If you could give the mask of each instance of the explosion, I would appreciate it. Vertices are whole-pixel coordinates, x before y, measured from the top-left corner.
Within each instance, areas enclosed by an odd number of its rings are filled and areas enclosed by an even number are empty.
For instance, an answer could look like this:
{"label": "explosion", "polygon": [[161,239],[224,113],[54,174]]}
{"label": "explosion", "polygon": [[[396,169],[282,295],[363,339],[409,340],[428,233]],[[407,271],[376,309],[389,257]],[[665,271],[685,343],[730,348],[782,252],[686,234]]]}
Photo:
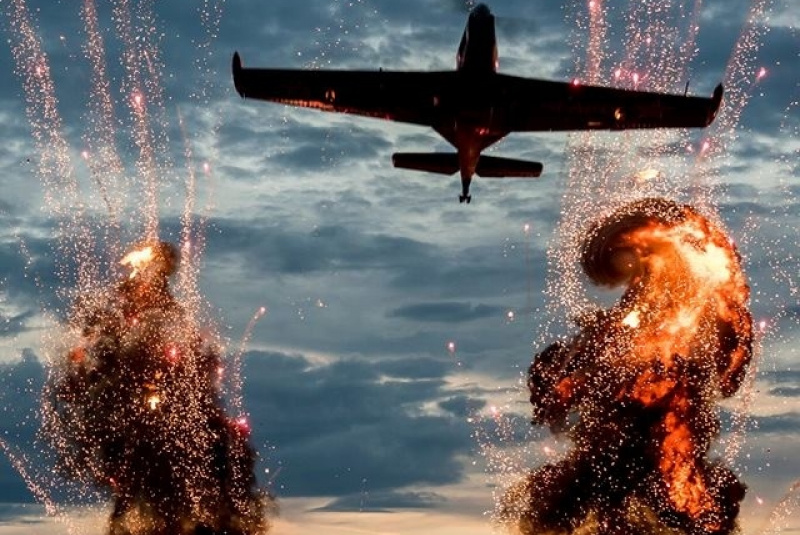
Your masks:
{"label": "explosion", "polygon": [[247,419],[227,417],[220,395],[221,352],[210,336],[204,336],[170,291],[169,278],[177,269],[179,254],[169,243],[147,243],[127,254],[121,263],[130,269],[129,276],[108,287],[96,289],[76,300],[68,324],[73,343],[52,362],[42,406],[43,432],[55,451],[58,474],[86,486],[110,492],[114,502],[108,533],[112,535],[153,535],[206,534],[253,535],[267,532],[266,511],[272,499],[257,488],[254,471],[255,453],[249,444]]}
{"label": "explosion", "polygon": [[582,244],[581,263],[591,282],[604,286],[628,285],[620,300],[607,310],[600,310],[578,320],[580,331],[569,340],[555,342],[537,355],[528,373],[534,424],[549,426],[555,433],[567,432],[576,447],[560,462],[537,468],[505,495],[503,517],[513,520],[524,534],[545,533],[650,534],[654,533],[729,534],[736,528],[736,518],[746,489],[729,468],[709,458],[709,449],[720,428],[715,402],[734,395],[742,384],[752,353],[752,321],[747,305],[749,290],[734,245],[718,227],[690,206],[650,197],[625,206],[591,227]]}

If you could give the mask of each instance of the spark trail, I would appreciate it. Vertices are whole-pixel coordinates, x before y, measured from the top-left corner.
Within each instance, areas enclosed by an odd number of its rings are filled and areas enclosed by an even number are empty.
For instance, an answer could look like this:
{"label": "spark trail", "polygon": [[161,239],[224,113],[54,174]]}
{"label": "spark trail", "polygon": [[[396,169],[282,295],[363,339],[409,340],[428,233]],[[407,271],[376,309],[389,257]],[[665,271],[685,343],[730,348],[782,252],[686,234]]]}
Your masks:
{"label": "spark trail", "polygon": [[735,248],[721,230],[690,207],[661,199],[646,199],[624,206],[593,226],[583,242],[581,261],[585,272],[596,285],[628,285],[619,302],[607,310],[600,310],[581,319],[578,335],[552,344],[536,357],[528,375],[535,422],[569,434],[576,447],[563,461],[538,468],[506,496],[506,514],[516,516],[522,533],[557,533],[648,534],[670,529],[693,534],[731,534],[745,489],[729,468],[707,458],[710,446],[719,429],[715,403],[738,392],[752,354],[752,321],[746,305],[749,293]]}

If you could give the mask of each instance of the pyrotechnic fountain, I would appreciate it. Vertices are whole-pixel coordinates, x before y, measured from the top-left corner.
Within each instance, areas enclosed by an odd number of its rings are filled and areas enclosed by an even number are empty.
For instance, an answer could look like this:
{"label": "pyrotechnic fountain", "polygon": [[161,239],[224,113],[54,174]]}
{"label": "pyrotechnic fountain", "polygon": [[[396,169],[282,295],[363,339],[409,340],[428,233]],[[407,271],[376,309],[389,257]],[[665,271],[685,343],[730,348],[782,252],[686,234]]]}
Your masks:
{"label": "pyrotechnic fountain", "polygon": [[[85,0],[81,14],[88,39],[84,49],[92,71],[89,111],[80,159],[86,163],[96,188],[92,195],[82,190],[60,114],[49,63],[24,0],[14,0],[8,4],[12,48],[28,105],[27,110],[39,156],[37,171],[45,190],[46,207],[58,226],[54,251],[60,287],[55,292],[68,303],[60,325],[44,340],[49,370],[41,407],[43,442],[52,448],[42,454],[55,465],[49,476],[22,469],[32,492],[54,513],[64,512],[57,500],[67,499],[65,506],[111,497],[113,504],[107,533],[114,535],[236,534],[251,535],[266,533],[273,499],[257,486],[248,419],[241,405],[238,360],[224,361],[224,347],[204,307],[197,283],[199,261],[204,240],[194,219],[195,171],[188,140],[184,151],[187,161],[186,200],[182,216],[179,248],[159,240],[159,193],[162,183],[177,174],[169,150],[160,57],[151,3],[113,2],[113,19],[122,48],[123,86],[119,100],[113,95],[105,65],[103,40],[93,0]],[[127,125],[136,151],[135,179],[126,178],[125,155],[117,150],[120,127],[113,108],[121,103],[129,112]],[[207,0],[198,8],[208,36],[214,36],[221,7]],[[123,258],[125,235],[135,236]],[[202,68],[207,57],[194,61]],[[201,83],[200,96],[209,88]]]}
{"label": "pyrotechnic fountain", "polygon": [[736,252],[725,234],[690,207],[658,199],[645,199],[622,208],[591,228],[583,247],[582,263],[587,276],[598,285],[628,284],[618,304],[581,319],[580,332],[569,340],[554,343],[536,357],[528,375],[535,423],[548,425],[555,431],[567,430],[576,447],[563,461],[537,469],[507,496],[506,507],[515,509],[522,533],[577,532],[591,527],[596,533],[653,533],[672,527],[687,533],[731,533],[745,488],[727,467],[707,459],[711,443],[719,429],[715,400],[733,395],[741,386],[752,352],[752,321],[746,305],[749,293]]}
{"label": "pyrotechnic fountain", "polygon": [[256,534],[266,532],[266,495],[257,489],[254,472],[255,453],[248,444],[249,429],[246,417],[228,418],[220,400],[219,384],[223,370],[219,348],[204,335],[169,290],[168,278],[177,269],[178,254],[171,245],[162,242],[144,244],[126,255],[122,263],[130,269],[129,276],[109,287],[80,296],[71,310],[70,330],[76,342],[53,361],[43,403],[43,430],[57,454],[57,472],[92,488],[109,489],[114,501],[109,534],[198,533]]}
{"label": "pyrotechnic fountain", "polygon": [[[705,132],[640,132],[612,139],[596,133],[571,135],[567,149],[567,175],[561,220],[550,254],[548,329],[557,332],[540,338],[544,350],[535,356],[527,377],[534,425],[548,425],[554,434],[568,437],[572,448],[560,456],[545,446],[551,459],[522,478],[508,474],[528,470],[517,452],[504,454],[500,448],[484,448],[490,467],[504,475],[495,513],[498,520],[524,534],[719,534],[736,532],[745,487],[732,468],[744,441],[742,420],[750,395],[758,351],[749,310],[749,291],[734,240],[726,235],[718,214],[715,181],[728,147],[735,139],[740,116],[765,70],[754,65],[766,3],[754,0],[724,75],[727,98],[717,122]],[[578,26],[573,39],[579,79],[592,83],[676,92],[696,53],[702,3],[653,0],[621,6],[600,0],[572,4]],[[718,402],[742,392],[733,409],[735,425],[722,445],[713,443],[721,431]],[[601,309],[584,280],[600,286],[626,286],[623,295],[609,308]],[[559,318],[575,319],[579,332],[568,334],[572,326],[558,325]],[[621,20],[627,25],[623,32],[612,27]],[[599,214],[590,226],[584,214]],[[666,200],[684,198],[688,205]]]}

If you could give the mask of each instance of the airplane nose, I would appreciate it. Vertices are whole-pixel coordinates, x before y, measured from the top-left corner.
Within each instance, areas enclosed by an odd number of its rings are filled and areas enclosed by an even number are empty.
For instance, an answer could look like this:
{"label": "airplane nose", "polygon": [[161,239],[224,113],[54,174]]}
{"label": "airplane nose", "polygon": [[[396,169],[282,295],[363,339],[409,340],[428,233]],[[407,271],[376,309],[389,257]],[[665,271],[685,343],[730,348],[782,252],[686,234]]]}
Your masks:
{"label": "airplane nose", "polygon": [[471,18],[485,18],[491,16],[491,12],[486,4],[480,3],[475,6],[471,12],[470,15]]}

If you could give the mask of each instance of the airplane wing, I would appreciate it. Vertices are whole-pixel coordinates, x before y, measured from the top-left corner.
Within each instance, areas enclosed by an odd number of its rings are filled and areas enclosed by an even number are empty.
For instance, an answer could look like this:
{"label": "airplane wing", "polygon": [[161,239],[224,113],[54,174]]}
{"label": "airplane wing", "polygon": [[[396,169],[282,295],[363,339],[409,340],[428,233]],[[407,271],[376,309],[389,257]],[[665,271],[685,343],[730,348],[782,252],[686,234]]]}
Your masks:
{"label": "airplane wing", "polygon": [[628,129],[705,127],[712,123],[722,102],[723,90],[721,83],[715,90],[711,98],[659,93],[531,79],[499,74],[495,91],[505,96],[505,116],[509,131],[623,130]]}
{"label": "airplane wing", "polygon": [[365,116],[428,126],[432,126],[437,95],[448,92],[454,83],[456,72],[437,72],[353,71],[243,68],[238,52],[233,56],[233,75],[236,91],[244,98],[260,99],[289,105]]}

